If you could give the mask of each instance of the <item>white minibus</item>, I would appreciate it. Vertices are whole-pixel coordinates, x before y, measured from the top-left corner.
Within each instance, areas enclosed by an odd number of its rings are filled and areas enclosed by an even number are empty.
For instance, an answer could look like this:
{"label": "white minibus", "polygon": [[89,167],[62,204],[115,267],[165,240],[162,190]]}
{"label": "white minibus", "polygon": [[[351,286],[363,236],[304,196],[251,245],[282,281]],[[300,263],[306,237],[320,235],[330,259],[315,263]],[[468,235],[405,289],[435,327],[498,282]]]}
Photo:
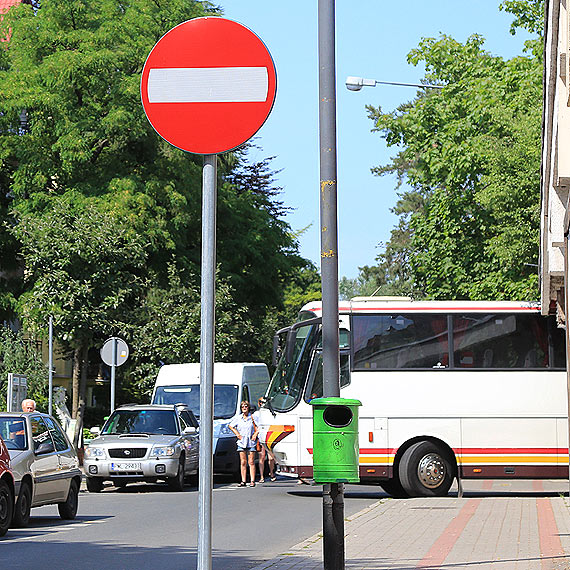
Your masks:
{"label": "white minibus", "polygon": [[[214,423],[213,430],[214,472],[235,474],[239,473],[239,459],[236,449],[236,437],[227,426],[229,422],[239,410],[240,401],[245,400],[256,406],[259,398],[265,394],[270,379],[267,367],[264,363],[214,363]],[[163,365],[159,371],[151,399],[152,404],[169,404],[184,403],[193,411],[196,417],[200,420],[200,363],[195,363]]]}

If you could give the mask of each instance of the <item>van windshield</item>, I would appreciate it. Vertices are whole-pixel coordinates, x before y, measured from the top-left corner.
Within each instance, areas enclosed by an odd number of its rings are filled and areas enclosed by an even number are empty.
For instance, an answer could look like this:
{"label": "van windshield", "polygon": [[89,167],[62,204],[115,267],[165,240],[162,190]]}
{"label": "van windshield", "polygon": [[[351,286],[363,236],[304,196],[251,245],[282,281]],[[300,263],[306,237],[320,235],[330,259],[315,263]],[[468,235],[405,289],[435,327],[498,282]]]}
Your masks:
{"label": "van windshield", "polygon": [[[186,405],[194,414],[198,419],[200,416],[200,384],[185,385],[157,386],[154,398],[152,404],[173,404],[182,403]],[[227,419],[232,418],[236,413],[239,389],[238,385],[214,385],[214,419]]]}

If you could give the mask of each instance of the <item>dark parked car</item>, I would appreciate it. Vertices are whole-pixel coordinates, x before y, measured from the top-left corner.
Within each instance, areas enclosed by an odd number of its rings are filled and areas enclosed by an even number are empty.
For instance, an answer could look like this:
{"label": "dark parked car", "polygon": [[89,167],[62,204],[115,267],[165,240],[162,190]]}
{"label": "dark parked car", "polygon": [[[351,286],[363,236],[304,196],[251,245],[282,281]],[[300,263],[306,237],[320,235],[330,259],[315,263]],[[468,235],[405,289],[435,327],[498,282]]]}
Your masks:
{"label": "dark parked car", "polygon": [[0,537],[5,535],[11,523],[13,514],[14,504],[14,490],[15,488],[13,476],[9,467],[9,454],[5,444],[0,436]]}
{"label": "dark parked car", "polygon": [[55,419],[49,415],[37,412],[27,413],[0,412],[0,436],[3,437],[10,456],[10,466],[14,477],[16,502],[13,517],[13,526],[24,527],[28,525],[31,507],[57,503],[61,519],[75,519],[78,505],[78,495],[82,476],[76,451]]}

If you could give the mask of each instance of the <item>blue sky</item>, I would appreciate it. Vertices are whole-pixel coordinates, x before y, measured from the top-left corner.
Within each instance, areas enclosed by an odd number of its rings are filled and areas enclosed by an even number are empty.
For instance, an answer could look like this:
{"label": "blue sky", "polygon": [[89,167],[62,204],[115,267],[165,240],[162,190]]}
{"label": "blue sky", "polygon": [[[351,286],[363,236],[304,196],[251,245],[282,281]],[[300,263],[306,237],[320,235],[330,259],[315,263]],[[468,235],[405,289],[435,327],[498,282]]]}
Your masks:
{"label": "blue sky", "polygon": [[[370,168],[387,162],[396,149],[387,149],[379,133],[371,133],[372,123],[367,117],[365,105],[371,104],[389,111],[414,97],[416,91],[410,87],[380,86],[350,93],[344,85],[347,75],[354,75],[386,81],[420,83],[424,70],[407,64],[406,57],[422,38],[449,35],[462,42],[474,32],[486,37],[485,48],[490,52],[507,58],[521,53],[526,34],[519,32],[514,37],[508,32],[513,17],[498,10],[499,0],[410,0],[403,2],[376,0],[336,1],[337,128],[338,170],[339,276],[356,277],[360,266],[374,264],[380,243],[388,240],[397,218],[390,212],[397,199],[395,179],[388,176],[378,177],[371,174]],[[317,0],[219,0],[225,16],[246,25],[265,42],[275,61],[278,79],[277,97],[272,113],[258,133],[256,142],[261,148],[250,153],[252,161],[274,155],[273,168],[280,171],[276,181],[284,189],[282,197],[286,205],[295,209],[286,217],[294,232],[309,227],[299,238],[301,254],[320,267],[319,173]]]}

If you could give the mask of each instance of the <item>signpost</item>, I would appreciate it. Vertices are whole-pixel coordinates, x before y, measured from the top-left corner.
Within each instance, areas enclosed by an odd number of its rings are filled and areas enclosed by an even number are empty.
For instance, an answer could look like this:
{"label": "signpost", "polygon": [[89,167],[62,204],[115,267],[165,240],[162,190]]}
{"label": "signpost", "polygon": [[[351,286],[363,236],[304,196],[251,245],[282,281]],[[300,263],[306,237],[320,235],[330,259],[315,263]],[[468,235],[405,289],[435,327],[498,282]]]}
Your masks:
{"label": "signpost", "polygon": [[8,373],[8,380],[6,404],[7,404],[7,412],[17,412],[21,411],[21,401],[27,398],[27,380],[26,376],[13,373]]}
{"label": "signpost", "polygon": [[198,570],[211,570],[212,533],[213,437],[213,374],[214,352],[216,240],[217,164],[216,155],[236,148],[251,138],[261,127],[272,110],[276,93],[276,71],[271,55],[259,37],[246,27],[233,21],[216,17],[204,17],[187,21],[173,28],[162,37],[150,52],[142,72],[141,85],[142,103],[149,122],[161,137],[174,146],[188,152],[204,155],[202,213],[201,315],[200,373],[201,379],[200,402],[199,510],[198,533]]}
{"label": "signpost", "polygon": [[272,109],[276,91],[276,72],[272,58],[264,43],[248,28],[231,20],[215,17],[203,17],[185,22],[173,28],[162,37],[149,54],[142,73],[141,86],[142,104],[149,121],[158,134],[174,146],[192,153],[205,155],[222,153],[236,148],[251,138],[262,126]]}
{"label": "signpost", "polygon": [[110,412],[114,411],[115,407],[115,371],[117,366],[121,366],[128,359],[129,353],[129,349],[127,343],[123,340],[117,337],[110,337],[104,344],[100,351],[100,354],[103,362],[111,367],[110,398]]}

